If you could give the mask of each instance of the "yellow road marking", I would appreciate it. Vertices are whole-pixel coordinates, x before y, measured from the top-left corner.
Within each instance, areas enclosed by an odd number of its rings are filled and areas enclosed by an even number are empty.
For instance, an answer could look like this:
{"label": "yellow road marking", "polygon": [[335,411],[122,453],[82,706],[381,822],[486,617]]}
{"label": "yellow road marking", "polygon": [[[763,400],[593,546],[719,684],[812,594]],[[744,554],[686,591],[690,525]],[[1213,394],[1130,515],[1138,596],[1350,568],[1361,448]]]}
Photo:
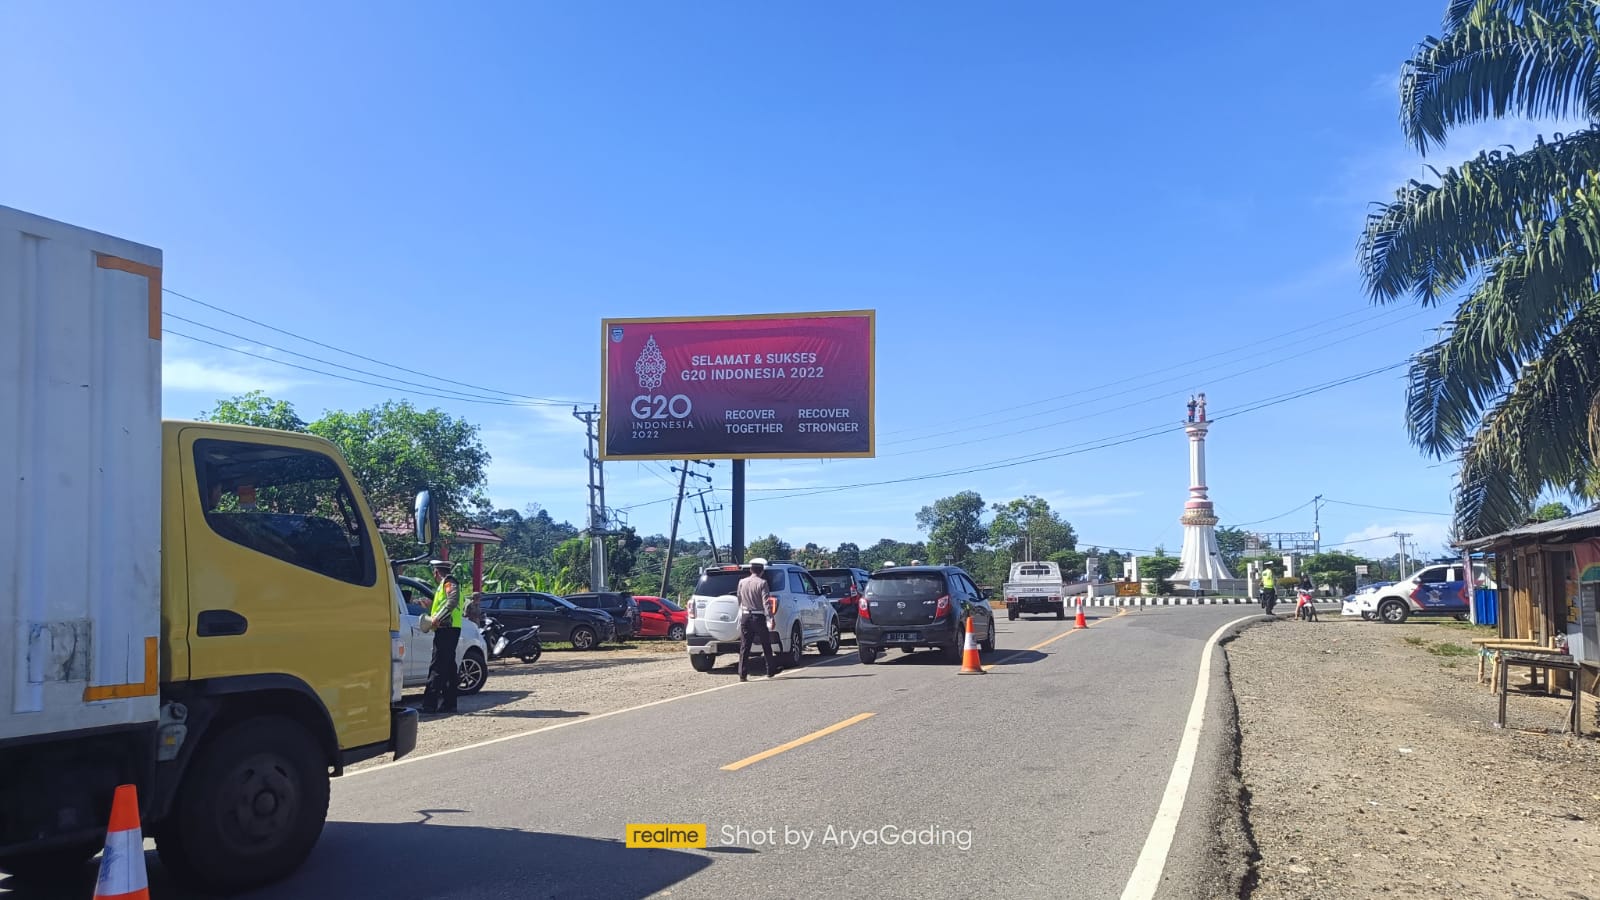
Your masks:
{"label": "yellow road marking", "polygon": [[868,712],[860,714],[797,739],[730,764],[720,767],[724,771],[735,771],[808,743],[872,717],[875,713]]}
{"label": "yellow road marking", "polygon": [[[1038,650],[1070,635],[1085,630],[1090,627],[1094,627],[1094,623],[1090,622],[1083,630],[1075,628],[1052,637],[1023,651],[1012,651],[1006,656],[989,665],[983,666],[984,670],[988,671],[1005,659],[1020,652],[1029,652]],[[1128,608],[1123,608],[1109,618],[1116,618],[1128,613]]]}

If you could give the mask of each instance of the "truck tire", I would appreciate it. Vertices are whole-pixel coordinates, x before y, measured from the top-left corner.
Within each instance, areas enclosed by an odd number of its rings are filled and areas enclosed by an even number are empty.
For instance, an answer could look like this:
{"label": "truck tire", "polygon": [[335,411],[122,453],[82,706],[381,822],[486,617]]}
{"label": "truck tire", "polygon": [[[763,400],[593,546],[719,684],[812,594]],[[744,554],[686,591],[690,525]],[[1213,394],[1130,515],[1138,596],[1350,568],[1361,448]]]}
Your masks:
{"label": "truck tire", "polygon": [[1016,621],[1019,615],[1019,610],[1014,606],[1008,604],[1007,609],[1007,616],[1009,621]]}
{"label": "truck tire", "polygon": [[101,848],[98,842],[78,846],[64,847],[0,858],[0,871],[12,876],[19,881],[31,884],[70,883],[76,881],[84,866]]}
{"label": "truck tire", "polygon": [[290,874],[304,862],[323,831],[329,800],[329,762],[311,734],[299,722],[284,716],[262,716],[234,724],[198,750],[180,787],[168,819],[157,832],[157,848],[164,864],[181,884],[216,893],[232,893],[274,882]]}
{"label": "truck tire", "polygon": [[690,655],[691,665],[696,672],[707,673],[712,671],[714,667],[716,656],[713,654],[698,653]]}

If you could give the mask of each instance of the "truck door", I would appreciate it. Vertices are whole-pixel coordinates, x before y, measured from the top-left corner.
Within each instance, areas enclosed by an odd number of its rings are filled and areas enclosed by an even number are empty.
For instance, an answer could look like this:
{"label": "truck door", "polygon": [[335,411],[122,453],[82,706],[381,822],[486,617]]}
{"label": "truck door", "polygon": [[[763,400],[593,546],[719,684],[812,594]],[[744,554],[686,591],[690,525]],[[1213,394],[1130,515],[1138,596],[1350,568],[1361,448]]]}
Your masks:
{"label": "truck door", "polygon": [[380,552],[371,522],[331,444],[311,437],[198,426],[181,430],[187,558],[190,675],[194,681],[252,675],[256,683],[310,691],[327,710],[342,748],[379,743],[388,739],[390,689],[389,624],[394,597],[379,569]]}

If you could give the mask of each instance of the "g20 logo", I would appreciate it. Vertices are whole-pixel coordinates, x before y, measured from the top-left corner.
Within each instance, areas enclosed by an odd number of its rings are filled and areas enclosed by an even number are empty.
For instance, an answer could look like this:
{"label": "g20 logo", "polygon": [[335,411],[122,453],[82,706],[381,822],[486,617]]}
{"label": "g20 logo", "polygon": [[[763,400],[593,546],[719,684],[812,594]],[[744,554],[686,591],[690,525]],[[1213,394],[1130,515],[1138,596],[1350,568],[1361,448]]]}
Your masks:
{"label": "g20 logo", "polygon": [[687,419],[692,411],[692,402],[685,394],[675,394],[669,397],[665,395],[637,395],[631,402],[631,412],[636,419],[656,420],[671,419]]}

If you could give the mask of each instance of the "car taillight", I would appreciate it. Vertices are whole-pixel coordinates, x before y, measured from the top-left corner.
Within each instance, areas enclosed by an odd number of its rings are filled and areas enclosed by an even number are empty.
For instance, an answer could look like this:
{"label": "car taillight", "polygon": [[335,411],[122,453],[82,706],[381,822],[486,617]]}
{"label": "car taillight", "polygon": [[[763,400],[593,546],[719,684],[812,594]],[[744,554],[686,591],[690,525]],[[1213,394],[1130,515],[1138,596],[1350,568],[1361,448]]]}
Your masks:
{"label": "car taillight", "polygon": [[691,619],[695,618],[695,612],[696,602],[692,598],[686,607],[686,614],[687,618]]}
{"label": "car taillight", "polygon": [[943,595],[938,598],[936,607],[935,616],[936,619],[948,614],[950,610],[950,599],[949,595]]}
{"label": "car taillight", "polygon": [[859,618],[870,621],[870,611],[868,601],[864,594],[858,597],[858,612]]}

